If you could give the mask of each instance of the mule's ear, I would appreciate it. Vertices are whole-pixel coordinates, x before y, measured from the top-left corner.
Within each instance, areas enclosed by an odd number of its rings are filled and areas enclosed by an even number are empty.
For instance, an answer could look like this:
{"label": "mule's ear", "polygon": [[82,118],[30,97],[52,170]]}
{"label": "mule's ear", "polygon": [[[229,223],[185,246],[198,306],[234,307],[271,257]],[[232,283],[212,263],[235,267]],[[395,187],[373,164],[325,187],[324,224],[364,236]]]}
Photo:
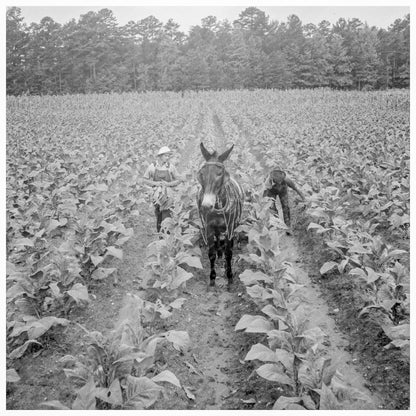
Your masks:
{"label": "mule's ear", "polygon": [[208,161],[212,156],[210,152],[206,149],[202,142],[201,141],[200,146],[202,154],[205,159],[206,160]]}
{"label": "mule's ear", "polygon": [[218,157],[218,159],[220,162],[224,162],[228,157],[232,150],[233,150],[234,145],[234,143],[231,147]]}

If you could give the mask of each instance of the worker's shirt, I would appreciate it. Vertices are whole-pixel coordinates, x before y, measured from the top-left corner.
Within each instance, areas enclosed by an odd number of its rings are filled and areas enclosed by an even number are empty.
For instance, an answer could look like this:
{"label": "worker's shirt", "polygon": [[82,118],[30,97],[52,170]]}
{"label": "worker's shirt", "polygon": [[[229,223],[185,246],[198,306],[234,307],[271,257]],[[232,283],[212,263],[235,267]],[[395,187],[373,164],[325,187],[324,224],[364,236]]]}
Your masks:
{"label": "worker's shirt", "polygon": [[266,191],[267,190],[271,191],[275,196],[278,195],[282,195],[286,193],[287,193],[287,185],[286,180],[283,181],[277,184],[272,181],[270,177],[268,177],[264,187]]}
{"label": "worker's shirt", "polygon": [[[170,182],[177,179],[179,176],[177,171],[175,167],[169,163],[161,165],[157,163],[151,163],[144,173],[144,178],[149,180],[158,181]],[[161,209],[168,208],[173,202],[172,196],[173,196],[172,188],[161,185],[157,186],[154,186],[152,197],[153,203],[160,205]]]}
{"label": "worker's shirt", "polygon": [[151,163],[146,170],[144,174],[144,178],[155,181],[161,181],[170,182],[177,179],[179,175],[175,167],[171,163],[161,165],[157,163]]}

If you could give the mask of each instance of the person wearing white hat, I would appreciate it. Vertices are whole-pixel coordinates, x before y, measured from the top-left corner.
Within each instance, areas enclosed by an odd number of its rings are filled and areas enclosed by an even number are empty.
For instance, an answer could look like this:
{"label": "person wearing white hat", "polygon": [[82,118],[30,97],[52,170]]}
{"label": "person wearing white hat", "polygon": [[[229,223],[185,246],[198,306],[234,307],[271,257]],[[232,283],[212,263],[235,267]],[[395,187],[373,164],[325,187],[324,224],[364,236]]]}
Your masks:
{"label": "person wearing white hat", "polygon": [[160,156],[166,154],[170,154],[172,153],[169,147],[165,146],[164,146],[160,148],[157,155]]}
{"label": "person wearing white hat", "polygon": [[172,195],[170,188],[177,186],[182,180],[176,169],[170,162],[172,151],[166,146],[164,146],[159,149],[156,162],[150,164],[146,170],[143,177],[143,183],[153,187],[153,202],[155,210],[157,232],[160,231],[162,221],[166,218],[171,216],[171,208],[173,204]]}

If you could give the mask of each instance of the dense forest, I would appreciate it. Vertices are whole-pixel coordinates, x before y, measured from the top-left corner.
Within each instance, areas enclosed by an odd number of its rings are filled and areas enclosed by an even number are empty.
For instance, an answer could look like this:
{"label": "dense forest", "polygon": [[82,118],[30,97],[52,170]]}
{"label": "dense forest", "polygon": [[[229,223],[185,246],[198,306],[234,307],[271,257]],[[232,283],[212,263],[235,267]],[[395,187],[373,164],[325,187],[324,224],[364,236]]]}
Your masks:
{"label": "dense forest", "polygon": [[234,22],[216,20],[216,16],[208,16],[186,34],[179,30],[180,26],[171,19],[164,23],[152,16],[120,26],[111,10],[106,8],[96,12],[89,12],[62,25],[47,16],[38,23],[26,24],[18,7],[9,7],[7,11],[6,42],[7,94],[54,94],[164,90],[176,91],[210,89],[269,88],[281,89],[327,87],[339,89],[381,89],[410,87],[410,14],[396,20],[386,29],[371,27],[355,18],[347,20],[341,18],[333,25],[324,20],[317,25],[304,23],[295,15],[290,15],[285,22],[272,21],[263,11],[255,7],[247,7]]}

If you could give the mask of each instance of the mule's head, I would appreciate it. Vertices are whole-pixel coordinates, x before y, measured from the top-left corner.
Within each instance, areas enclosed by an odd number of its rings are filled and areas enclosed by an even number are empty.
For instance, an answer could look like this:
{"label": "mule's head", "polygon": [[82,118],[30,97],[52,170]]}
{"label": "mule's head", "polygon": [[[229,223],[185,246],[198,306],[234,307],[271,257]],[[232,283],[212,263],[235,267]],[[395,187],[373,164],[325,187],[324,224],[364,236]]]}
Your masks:
{"label": "mule's head", "polygon": [[206,209],[211,210],[214,208],[218,194],[224,185],[230,178],[229,174],[225,169],[223,162],[227,159],[232,150],[234,145],[220,155],[215,151],[211,153],[204,147],[203,143],[200,144],[201,150],[206,162],[198,172],[198,181],[200,182],[202,189],[202,197],[201,206]]}

